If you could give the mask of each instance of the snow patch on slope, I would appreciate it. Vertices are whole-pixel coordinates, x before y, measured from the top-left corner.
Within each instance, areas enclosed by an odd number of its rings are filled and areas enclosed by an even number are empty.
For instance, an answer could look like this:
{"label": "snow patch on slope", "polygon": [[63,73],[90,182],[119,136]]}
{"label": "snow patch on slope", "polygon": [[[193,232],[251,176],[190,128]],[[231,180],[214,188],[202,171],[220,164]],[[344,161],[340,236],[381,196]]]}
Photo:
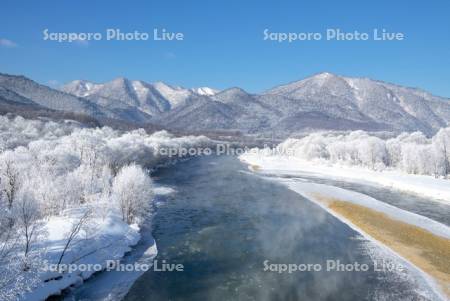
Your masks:
{"label": "snow patch on slope", "polygon": [[212,96],[220,92],[219,90],[214,89],[207,87],[201,87],[197,88],[193,88],[190,90],[197,94],[207,96]]}

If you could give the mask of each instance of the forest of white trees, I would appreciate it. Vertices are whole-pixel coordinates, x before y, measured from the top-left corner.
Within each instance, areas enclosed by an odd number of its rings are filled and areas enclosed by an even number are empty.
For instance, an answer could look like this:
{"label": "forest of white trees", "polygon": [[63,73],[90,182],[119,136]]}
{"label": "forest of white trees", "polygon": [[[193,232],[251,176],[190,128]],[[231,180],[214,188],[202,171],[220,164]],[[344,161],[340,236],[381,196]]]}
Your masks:
{"label": "forest of white trees", "polygon": [[72,225],[64,238],[65,242],[58,258],[58,263],[64,262],[65,252],[69,249],[80,233],[86,233],[92,216],[105,216],[111,213],[118,213],[127,224],[138,224],[151,215],[152,183],[147,170],[175,159],[160,155],[159,148],[185,148],[209,145],[211,141],[205,137],[175,137],[164,131],[149,135],[143,130],[121,132],[108,128],[82,128],[73,122],[57,123],[49,121],[29,120],[19,117],[0,116],[0,300],[15,300],[19,294],[32,287],[38,280],[39,266],[42,255],[49,246],[42,243],[46,238],[46,224],[53,216],[67,216]]}
{"label": "forest of white trees", "polygon": [[450,173],[450,128],[442,128],[432,138],[428,138],[420,132],[408,133],[403,133],[394,138],[382,139],[362,131],[356,131],[339,135],[331,133],[317,133],[311,134],[301,139],[289,139],[278,145],[275,150],[265,150],[266,153],[273,153],[290,155],[307,160],[324,160],[334,163],[340,163],[365,167],[376,170],[382,170],[387,168],[400,170],[412,174],[431,175],[437,177],[448,177]]}

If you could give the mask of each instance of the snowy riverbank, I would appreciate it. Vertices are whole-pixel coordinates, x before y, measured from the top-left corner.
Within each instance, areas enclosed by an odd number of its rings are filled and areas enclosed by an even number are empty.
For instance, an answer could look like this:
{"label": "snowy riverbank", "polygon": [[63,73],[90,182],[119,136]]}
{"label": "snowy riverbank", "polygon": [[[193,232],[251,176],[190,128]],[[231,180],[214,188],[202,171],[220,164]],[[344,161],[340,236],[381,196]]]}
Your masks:
{"label": "snowy riverbank", "polygon": [[432,198],[438,201],[450,204],[450,180],[439,179],[432,176],[407,174],[403,172],[386,170],[380,171],[376,171],[361,167],[353,166],[347,166],[340,164],[333,164],[328,161],[320,160],[308,161],[290,156],[267,156],[262,153],[251,151],[240,156],[241,160],[251,165],[257,166],[264,172],[269,172],[275,174],[295,174],[299,175],[304,174],[321,176],[336,179],[349,180],[353,182],[376,185],[380,185],[399,190],[418,194]]}
{"label": "snowy riverbank", "polygon": [[[279,178],[274,181],[284,184],[290,189],[314,202],[342,221],[370,241],[374,243],[373,248],[381,248],[401,266],[406,267],[410,274],[417,280],[423,279],[420,289],[426,295],[433,300],[446,300],[445,293],[443,292],[439,282],[424,271],[421,266],[415,265],[415,262],[410,261],[409,254],[390,247],[392,246],[383,239],[382,244],[371,231],[367,231],[352,219],[331,208],[324,200],[329,200],[333,201],[337,200],[359,205],[365,208],[369,208],[375,212],[381,212],[392,219],[400,221],[406,224],[414,225],[439,236],[450,239],[450,228],[444,225],[427,218],[395,207],[359,193],[327,185],[295,181],[291,179],[281,179]],[[430,295],[430,291],[434,292],[436,296]],[[427,293],[427,286],[430,288]]]}
{"label": "snowy riverbank", "polygon": [[[79,270],[60,273],[51,270],[39,272],[39,281],[30,292],[29,292],[20,299],[28,301],[43,300],[52,295],[57,295],[71,286],[79,285],[98,271],[106,268],[107,261],[112,260],[119,260],[137,244],[140,239],[139,227],[135,224],[129,225],[122,220],[120,214],[115,214],[111,213],[106,216],[98,216],[91,220],[91,229],[85,231],[74,240],[64,256],[63,264],[70,265]],[[66,242],[65,238],[66,233],[71,230],[71,220],[75,220],[82,214],[81,210],[79,213],[71,213],[70,218],[66,217],[54,217],[49,220],[45,227],[48,234],[47,239],[41,243],[46,245],[46,252],[44,256],[44,260],[50,263],[57,262]],[[156,244],[149,249],[151,259],[157,255]],[[84,266],[89,269],[84,271]]]}
{"label": "snowy riverbank", "polygon": [[[450,235],[450,227],[420,215],[392,206],[381,201],[360,193],[328,185],[314,183],[307,180],[302,180],[301,175],[326,177],[349,180],[359,183],[379,184],[397,189],[411,191],[434,197],[439,196],[441,200],[447,201],[446,188],[447,183],[442,180],[424,176],[418,177],[427,179],[421,181],[412,175],[403,175],[396,172],[379,172],[367,170],[360,168],[345,168],[331,165],[327,166],[306,162],[295,158],[271,156],[253,153],[246,153],[239,158],[249,165],[249,169],[262,175],[270,175],[269,179],[285,185],[292,190],[317,204],[377,245],[397,257],[399,262],[403,262],[414,275],[423,279],[426,284],[435,292],[437,300],[445,300],[449,293],[448,286],[448,272],[444,269],[442,273],[438,271],[439,262],[435,261],[440,255],[445,267],[449,257],[448,250]],[[407,189],[412,182],[416,184],[415,190]],[[422,254],[426,253],[437,255],[432,259]],[[286,178],[285,176],[299,176],[299,178]],[[430,188],[427,183],[433,183]],[[382,178],[387,173],[387,178]]]}

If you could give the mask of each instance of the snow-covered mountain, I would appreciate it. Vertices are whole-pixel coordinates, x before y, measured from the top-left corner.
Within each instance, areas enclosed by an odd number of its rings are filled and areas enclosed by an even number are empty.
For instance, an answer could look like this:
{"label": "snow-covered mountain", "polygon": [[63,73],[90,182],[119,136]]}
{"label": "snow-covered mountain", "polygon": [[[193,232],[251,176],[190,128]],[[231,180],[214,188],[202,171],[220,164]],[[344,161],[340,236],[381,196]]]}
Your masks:
{"label": "snow-covered mountain", "polygon": [[210,101],[184,104],[175,110],[163,115],[158,122],[164,126],[195,130],[210,129],[220,129],[239,130],[249,133],[273,133],[284,136],[294,133],[320,129],[339,130],[350,130],[361,129],[371,131],[381,130],[395,132],[419,130],[427,134],[433,134],[437,129],[450,125],[450,103],[449,99],[434,96],[421,90],[396,85],[364,78],[350,78],[327,73],[321,73],[305,79],[276,87],[262,94],[250,94],[239,88],[228,89],[209,97]]}
{"label": "snow-covered mountain", "polygon": [[[25,100],[29,103],[27,110],[30,110],[30,104],[37,105],[41,108],[90,116],[96,118],[125,120],[129,122],[137,123],[148,122],[151,117],[134,106],[128,106],[117,103],[112,106],[107,106],[78,95],[83,95],[83,89],[87,90],[91,88],[87,82],[80,81],[79,89],[78,93],[73,94],[57,90],[51,88],[37,83],[23,76],[19,76],[4,74],[0,74],[0,86],[3,90],[1,93],[1,104],[6,104],[8,101],[11,106],[11,101],[15,101],[14,106],[25,105]],[[21,104],[17,102],[17,96],[22,98]]]}
{"label": "snow-covered mountain", "polygon": [[198,88],[192,88],[191,91],[200,95],[212,96],[221,91],[207,87],[200,87]]}
{"label": "snow-covered mountain", "polygon": [[125,78],[118,78],[108,82],[99,84],[81,80],[73,81],[62,87],[62,91],[82,97],[107,108],[113,109],[118,106],[121,107],[130,107],[135,108],[151,116],[155,117],[164,112],[170,111],[179,106],[185,103],[187,99],[205,95],[210,96],[218,92],[212,88],[205,87],[194,89],[186,89],[181,87],[168,85],[162,82],[150,83],[137,80],[129,80]]}
{"label": "snow-covered mountain", "polygon": [[4,99],[14,100],[10,98],[12,97],[16,100],[20,97],[22,102],[33,103],[49,109],[66,111],[94,116],[104,116],[106,113],[89,101],[61,91],[55,90],[43,85],[37,83],[23,76],[19,76],[4,74],[0,73],[0,86],[3,90],[2,95]]}
{"label": "snow-covered mountain", "polygon": [[[408,88],[366,78],[352,78],[339,76],[328,73],[322,73],[303,80],[274,88],[261,95],[272,103],[276,100],[289,99],[295,101],[297,112],[318,112],[325,114],[327,118],[335,119],[358,124],[368,123],[369,127],[374,126],[395,131],[410,131],[419,130],[429,134],[433,133],[439,128],[447,126],[450,122],[450,103],[449,99],[434,96],[424,91],[412,88]],[[284,112],[289,116],[289,112]]]}
{"label": "snow-covered mountain", "polygon": [[148,83],[143,81],[120,78],[104,83],[96,83],[80,80],[70,82],[59,91],[38,84],[24,77],[0,74],[0,92],[19,101],[28,101],[46,108],[82,113],[94,116],[103,116],[136,123],[152,123],[167,128],[192,131],[215,130],[236,130],[244,133],[273,134],[280,136],[287,136],[294,133],[318,130],[350,130],[361,129],[371,131],[409,132],[419,130],[429,135],[450,124],[450,99],[438,97],[421,90],[364,78],[353,78],[340,76],[329,73],[321,73],[302,80],[279,86],[260,94],[251,94],[237,87],[219,91],[206,87],[189,89],[166,84],[162,82]]}

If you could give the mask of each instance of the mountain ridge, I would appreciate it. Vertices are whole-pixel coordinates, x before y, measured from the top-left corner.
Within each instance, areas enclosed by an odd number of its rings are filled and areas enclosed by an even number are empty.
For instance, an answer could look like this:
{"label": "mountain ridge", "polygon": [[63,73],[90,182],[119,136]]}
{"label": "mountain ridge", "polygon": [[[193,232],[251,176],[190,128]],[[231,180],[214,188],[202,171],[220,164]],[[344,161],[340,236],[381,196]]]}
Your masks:
{"label": "mountain ridge", "polygon": [[[69,82],[58,91],[36,83],[22,76],[10,76],[0,73],[0,85],[42,106],[58,110],[67,109],[94,116],[105,116],[131,122],[142,123],[149,122],[170,129],[196,131],[222,130],[237,131],[248,134],[289,136],[293,134],[317,130],[355,130],[401,132],[421,131],[429,135],[450,124],[450,99],[437,96],[418,88],[411,88],[365,77],[346,77],[326,72],[322,72],[300,80],[277,86],[258,94],[250,93],[239,87],[233,87],[220,91],[206,87],[196,88],[185,88],[160,82],[152,83],[120,77],[104,83],[97,83],[85,80],[77,80]],[[59,97],[59,103],[54,102]]]}

